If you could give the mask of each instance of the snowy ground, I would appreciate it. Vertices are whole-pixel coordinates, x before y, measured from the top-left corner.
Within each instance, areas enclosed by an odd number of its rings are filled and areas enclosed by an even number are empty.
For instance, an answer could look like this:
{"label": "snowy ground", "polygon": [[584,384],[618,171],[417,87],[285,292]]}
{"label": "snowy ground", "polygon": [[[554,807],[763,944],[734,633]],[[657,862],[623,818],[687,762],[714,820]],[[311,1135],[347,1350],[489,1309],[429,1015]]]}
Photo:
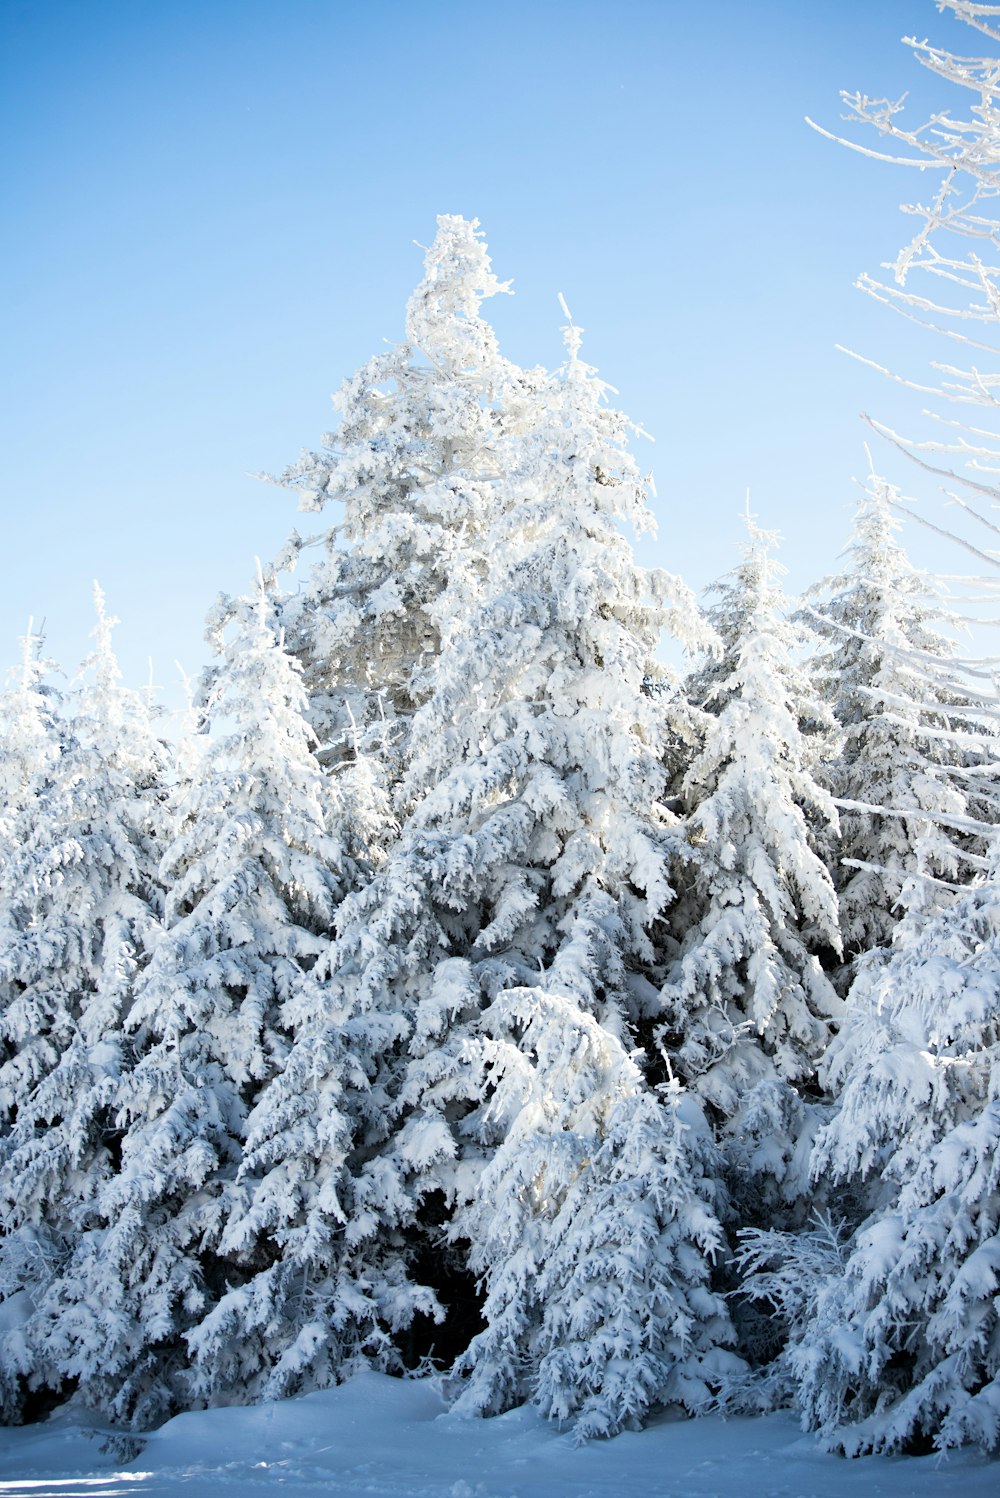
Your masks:
{"label": "snowy ground", "polygon": [[216,1498],[227,1493],[236,1498],[280,1489],[291,1498],[597,1498],[852,1498],[862,1494],[880,1498],[994,1498],[1000,1491],[1000,1467],[969,1451],[946,1457],[844,1460],[821,1453],[788,1416],[730,1420],[660,1421],[643,1432],[580,1448],[533,1412],[522,1410],[488,1421],[457,1419],[447,1414],[431,1383],[402,1382],[370,1373],[332,1391],[256,1408],[219,1410],[179,1416],[145,1439],[143,1450],[131,1461],[102,1449],[103,1438],[61,1415],[41,1426],[0,1431],[0,1498]]}

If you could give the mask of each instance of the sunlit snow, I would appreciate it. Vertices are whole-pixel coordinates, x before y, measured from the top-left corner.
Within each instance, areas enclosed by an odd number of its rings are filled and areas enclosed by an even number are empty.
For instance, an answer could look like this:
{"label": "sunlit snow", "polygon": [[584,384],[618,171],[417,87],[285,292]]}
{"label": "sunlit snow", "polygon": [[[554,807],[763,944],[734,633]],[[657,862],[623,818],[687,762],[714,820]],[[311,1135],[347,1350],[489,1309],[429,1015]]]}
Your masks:
{"label": "sunlit snow", "polygon": [[917,1458],[870,1457],[852,1462],[823,1453],[788,1414],[736,1419],[654,1420],[644,1431],[582,1446],[528,1407],[486,1420],[450,1416],[431,1381],[404,1382],[369,1372],[336,1389],[278,1403],[180,1415],[142,1440],[144,1448],[129,1462],[105,1449],[106,1427],[92,1432],[64,1412],[43,1425],[0,1431],[0,1495],[25,1498],[147,1498],[176,1493],[187,1498],[218,1498],[220,1491],[249,1495],[278,1488],[291,1498],[517,1498],[777,1498],[847,1498],[847,1494],[877,1494],[879,1498],[983,1498],[996,1492],[996,1467],[972,1451]]}

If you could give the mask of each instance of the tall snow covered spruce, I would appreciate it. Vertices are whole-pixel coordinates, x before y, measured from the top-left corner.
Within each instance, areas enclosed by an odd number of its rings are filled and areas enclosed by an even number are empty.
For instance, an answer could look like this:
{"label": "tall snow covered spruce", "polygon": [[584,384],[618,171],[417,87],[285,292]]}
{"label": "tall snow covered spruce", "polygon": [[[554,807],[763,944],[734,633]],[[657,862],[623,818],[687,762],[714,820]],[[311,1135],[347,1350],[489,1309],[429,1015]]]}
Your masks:
{"label": "tall snow covered spruce", "polygon": [[[605,388],[578,358],[579,330],[568,328],[569,360],[557,376],[519,370],[501,358],[479,302],[499,289],[474,224],[445,216],[407,313],[409,343],[344,387],[342,429],[291,475],[314,503],[341,496],[349,519],[342,542],[329,532],[321,560],[298,595],[280,603],[330,767],[351,762],[350,740],[373,750],[402,824],[381,865],[340,904],[333,943],[314,968],[314,1002],[296,1009],[288,1060],[259,1096],[223,1245],[262,1267],[225,1296],[190,1337],[200,1386],[280,1393],[334,1381],[363,1358],[396,1367],[415,1317],[443,1318],[448,1298],[438,1265],[461,1258],[486,1283],[485,1328],[461,1359],[461,1408],[491,1411],[533,1395],[555,1415],[578,1418],[580,1432],[612,1433],[665,1399],[697,1408],[728,1358],[729,1318],[707,1283],[721,1234],[714,1213],[714,1151],[694,1099],[649,1089],[635,1051],[634,1026],[655,994],[656,926],[671,898],[667,864],[684,838],[662,805],[662,705],[648,689],[664,624],[689,644],[706,636],[684,586],[636,567],[620,525],[648,526],[644,482],[627,450],[628,424],[605,404]],[[249,1327],[256,1369],[231,1350]],[[307,1095],[312,1121],[287,1122]]]}
{"label": "tall snow covered spruce", "polygon": [[749,520],[744,560],[716,589],[719,599],[708,615],[723,641],[723,655],[696,675],[687,691],[700,710],[701,745],[682,782],[690,848],[678,955],[667,973],[661,1040],[677,1073],[709,1108],[725,1158],[734,1227],[802,1209],[807,1189],[808,1132],[805,1100],[841,1006],[817,955],[839,949],[836,895],[820,851],[828,847],[837,822],[833,803],[816,778],[819,744],[824,713],[798,660],[801,632],[788,620],[789,606],[777,585],[781,567],[768,553],[774,539]]}
{"label": "tall snow covered spruce", "polygon": [[[319,756],[337,782],[353,778],[352,825],[371,824],[382,854],[393,843],[389,797],[405,812],[408,796],[402,784],[413,717],[441,648],[437,603],[444,592],[474,598],[484,570],[483,535],[502,471],[498,437],[513,408],[507,397],[523,376],[499,357],[494,333],[479,313],[481,300],[501,290],[474,224],[445,215],[407,310],[407,343],[365,366],[338,394],[342,423],[321,454],[306,454],[285,476],[311,510],[338,499],[345,519],[320,538],[321,554],[298,591],[280,602],[288,646],[302,664],[310,718],[320,736]],[[410,1021],[391,979],[395,951],[363,982],[338,940],[317,963],[311,1000],[296,1007],[288,1060],[258,1099],[224,1242],[261,1268],[228,1296],[191,1339],[201,1385],[219,1383],[219,1349],[249,1325],[260,1353],[253,1369],[237,1359],[221,1378],[269,1395],[336,1382],[361,1361],[400,1368],[399,1340],[417,1314],[440,1315],[436,1297],[413,1276],[410,1204],[398,1196],[392,1168],[376,1165],[391,1125],[390,1075]],[[393,913],[388,908],[364,935],[374,946]],[[295,537],[282,562],[297,566],[304,549]],[[368,874],[337,924],[349,923]],[[413,920],[425,914],[407,890]]]}

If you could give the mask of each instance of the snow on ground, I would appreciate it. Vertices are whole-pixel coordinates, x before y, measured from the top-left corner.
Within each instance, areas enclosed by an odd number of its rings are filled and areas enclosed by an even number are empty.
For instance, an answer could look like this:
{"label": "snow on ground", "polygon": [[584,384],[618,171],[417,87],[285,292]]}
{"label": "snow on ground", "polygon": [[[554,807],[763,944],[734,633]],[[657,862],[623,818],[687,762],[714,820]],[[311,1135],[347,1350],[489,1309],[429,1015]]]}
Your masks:
{"label": "snow on ground", "polygon": [[1000,1466],[969,1450],[942,1457],[840,1459],[821,1452],[790,1416],[655,1422],[642,1432],[579,1448],[535,1412],[524,1408],[490,1420],[464,1420],[450,1415],[431,1381],[400,1381],[368,1373],[339,1388],[279,1403],[180,1415],[146,1438],[138,1455],[107,1450],[105,1437],[64,1411],[42,1425],[0,1431],[0,1498],[241,1498],[279,1489],[290,1498],[599,1498],[827,1498],[994,1498],[1000,1490]]}

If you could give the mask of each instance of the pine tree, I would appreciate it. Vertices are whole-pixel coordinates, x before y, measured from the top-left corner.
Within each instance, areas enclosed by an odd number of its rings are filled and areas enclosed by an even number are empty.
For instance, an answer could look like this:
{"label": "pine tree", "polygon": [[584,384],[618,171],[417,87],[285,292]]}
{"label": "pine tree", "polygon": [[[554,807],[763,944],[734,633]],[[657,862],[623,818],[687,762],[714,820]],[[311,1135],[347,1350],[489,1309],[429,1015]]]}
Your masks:
{"label": "pine tree", "polygon": [[[921,808],[930,794],[928,825],[902,852],[907,918],[892,931],[892,944],[857,959],[843,1028],[824,1061],[821,1079],[837,1098],[834,1114],[817,1139],[811,1166],[816,1182],[840,1183],[861,1207],[856,1217],[817,1250],[817,1236],[760,1235],[748,1245],[758,1287],[786,1312],[792,1338],[778,1370],[798,1396],[807,1426],[821,1429],[830,1445],[849,1453],[947,1446],[971,1439],[993,1451],[1000,1443],[1000,1331],[997,1322],[1000,1208],[997,1168],[997,859],[990,769],[978,761],[980,744],[957,739],[947,720],[957,695],[963,717],[996,722],[995,686],[989,664],[966,664],[958,695],[934,640],[915,650],[909,628],[923,630],[922,603],[903,569],[897,614],[878,608],[850,670],[863,680],[869,655],[874,723],[883,715],[896,734],[886,750],[872,735],[873,774],[889,765]],[[891,281],[862,276],[861,289],[950,343],[930,380],[892,376],[916,392],[931,429],[907,437],[872,419],[873,429],[925,473],[942,480],[949,500],[995,535],[996,526],[975,507],[996,500],[995,375],[983,364],[996,318],[999,229],[992,212],[1000,122],[997,58],[952,54],[927,42],[909,41],[919,62],[962,95],[913,128],[900,119],[903,102],[845,94],[850,118],[875,128],[886,147],[864,154],[940,173],[938,188],[923,201],[906,205],[918,228],[891,265]],[[939,826],[968,854],[968,838],[979,839],[987,854],[973,883],[948,891],[936,870],[953,873],[956,855]],[[885,565],[899,565],[883,513],[870,502],[860,543]],[[909,830],[875,812],[871,833],[891,893],[894,848]],[[995,7],[975,0],[941,0],[940,6],[996,42]],[[989,576],[974,579],[976,593],[995,586],[996,555],[918,514],[920,522],[976,556]],[[857,919],[857,889],[847,938],[855,950],[887,928]],[[969,817],[953,817],[946,798],[965,794],[972,804]],[[879,482],[873,486],[882,507],[898,507],[898,491]]]}
{"label": "pine tree", "polygon": [[[792,1344],[784,1360],[808,1427],[821,1429],[829,1445],[849,1453],[949,1447],[973,1440],[990,1451],[1000,1446],[1000,1102],[1000,895],[994,846],[992,871],[928,920],[916,936],[883,959],[862,964],[849,996],[847,1021],[824,1066],[825,1082],[840,1097],[835,1115],[816,1141],[814,1175],[868,1187],[877,1204],[838,1256],[843,1262],[821,1277],[793,1326]],[[794,1271],[797,1249],[793,1241],[783,1250]]]}
{"label": "pine tree", "polygon": [[823,770],[827,786],[841,803],[839,848],[835,869],[845,954],[849,960],[891,942],[896,923],[908,908],[917,919],[950,894],[946,886],[969,877],[961,852],[975,854],[969,838],[949,829],[965,826],[982,801],[976,762],[982,762],[987,742],[963,713],[963,691],[951,663],[956,648],[936,625],[949,619],[930,578],[913,568],[898,542],[900,495],[886,481],[873,474],[858,510],[848,572],[823,584],[825,597],[810,615],[827,644],[814,670],[841,729],[841,745]]}
{"label": "pine tree", "polygon": [[115,1170],[119,1140],[112,1106],[129,1058],[121,1027],[137,975],[148,960],[159,929],[163,895],[156,876],[168,753],[153,731],[143,697],[122,687],[111,641],[113,624],[96,585],[96,647],[81,673],[91,679],[76,695],[71,721],[56,725],[40,692],[38,661],[28,658],[19,695],[21,746],[31,743],[34,766],[10,833],[15,842],[4,868],[7,910],[13,915],[0,961],[16,992],[3,1016],[10,1057],[3,1070],[3,1088],[12,1125],[0,1144],[0,1191],[5,1227],[2,1254],[4,1296],[21,1296],[37,1311],[2,1349],[6,1368],[26,1375],[30,1386],[59,1385],[65,1373],[49,1344],[43,1306],[52,1284],[96,1221],[99,1198]]}
{"label": "pine tree", "polygon": [[320,451],[307,451],[278,480],[298,493],[301,510],[317,513],[332,504],[343,505],[342,520],[306,542],[294,533],[277,566],[294,567],[318,549],[300,587],[281,604],[288,648],[303,665],[311,719],[328,762],[353,757],[356,740],[384,765],[391,785],[405,763],[408,722],[426,691],[420,670],[437,656],[441,638],[434,602],[449,585],[474,597],[484,565],[483,540],[501,473],[498,443],[531,386],[531,378],[500,356],[494,331],[480,314],[481,302],[510,289],[495,277],[477,222],[442,214],[433,244],[426,252],[423,277],[406,306],[406,342],[372,359],[342,385],[334,400],[340,422]]}
{"label": "pine tree", "polygon": [[315,759],[299,672],[284,650],[264,588],[234,612],[219,643],[221,658],[202,687],[206,726],[216,728],[195,781],[177,787],[174,835],[162,858],[161,875],[167,884],[166,927],[136,984],[124,1025],[137,1059],[115,1089],[114,1108],[121,1137],[119,1168],[97,1194],[94,1223],[40,1305],[35,1321],[59,1372],[76,1378],[88,1404],[143,1427],[193,1396],[184,1372],[183,1333],[198,1323],[230,1268],[218,1253],[229,1188],[239,1165],[247,1112],[260,1090],[281,1066],[287,1047],[287,1011],[302,1003],[339,895],[345,853],[332,829],[329,785]]}
{"label": "pine tree", "polygon": [[[569,328],[570,359],[510,448],[507,490],[489,538],[491,565],[474,615],[442,594],[442,649],[431,694],[414,719],[407,790],[416,806],[384,871],[343,912],[337,962],[366,1004],[406,1016],[411,1030],[384,1085],[395,1106],[392,1134],[360,1178],[391,1230],[418,1228],[429,1200],[455,1202],[448,1238],[469,1245],[469,1265],[486,1281],[486,1324],[457,1365],[466,1379],[458,1408],[489,1413],[536,1393],[550,1411],[583,1414],[582,1430],[609,1434],[682,1388],[689,1408],[705,1397],[707,1372],[729,1335],[726,1313],[706,1288],[716,1234],[711,1184],[700,1175],[699,1146],[678,1148],[676,1115],[650,1103],[647,1085],[631,1059],[632,1031],[656,956],[650,932],[672,897],[666,868],[679,834],[662,806],[661,704],[648,690],[660,627],[667,622],[687,641],[703,637],[687,592],[669,577],[637,568],[619,526],[648,524],[643,482],[626,447],[628,424],[604,404],[605,388],[578,358],[578,329]],[[576,1295],[571,1259],[594,1229],[587,1198],[614,1190],[662,1203],[669,1193],[698,1203],[672,1223],[688,1279],[674,1294],[639,1206],[632,1218],[639,1259],[628,1274],[609,1248],[594,1295],[620,1295],[621,1352],[636,1372],[633,1388],[595,1322],[563,1361],[555,1353]],[[689,1296],[699,1303],[699,1322],[670,1346],[647,1315],[650,1295],[681,1325]],[[624,1119],[632,1114],[651,1143],[639,1162],[630,1157]]]}
{"label": "pine tree", "polygon": [[705,1267],[720,1258],[725,1249],[717,1214],[719,1161],[701,1108],[673,1082],[656,1094],[635,1076],[596,1136],[581,1141],[595,1151],[592,1160],[581,1161],[565,1183],[546,1244],[537,1288],[542,1314],[534,1398],[546,1414],[560,1419],[573,1418],[577,1441],[641,1426],[652,1407],[670,1405],[699,1413],[718,1385],[742,1364],[726,1350],[733,1337],[725,1304],[710,1287]]}
{"label": "pine tree", "polygon": [[[37,970],[38,962],[30,963],[27,949],[34,940],[33,882],[28,868],[37,843],[45,844],[37,829],[51,801],[52,787],[68,733],[61,711],[62,696],[47,679],[58,668],[42,657],[43,642],[29,627],[22,642],[22,661],[14,683],[0,698],[3,753],[0,757],[2,796],[0,862],[0,979],[2,986],[2,1015],[3,1062],[0,1068],[0,1117],[7,1128],[16,1116],[20,1104],[33,1085],[34,1077],[49,1065],[47,1014],[33,1008],[28,967]],[[32,1059],[33,1039],[43,1052],[37,1062]]]}
{"label": "pine tree", "polygon": [[[498,356],[495,335],[478,313],[482,299],[506,289],[494,276],[475,223],[443,215],[407,312],[408,344],[370,362],[339,392],[340,425],[321,454],[306,454],[284,479],[302,492],[304,507],[320,509],[331,498],[345,503],[345,522],[322,538],[324,554],[297,595],[281,604],[289,647],[302,662],[310,720],[318,727],[324,764],[353,781],[351,820],[387,831],[385,796],[394,792],[404,808],[407,794],[400,784],[412,718],[440,650],[439,598],[475,598],[485,565],[483,534],[508,455],[496,449],[517,415],[508,394],[528,380]],[[406,1031],[407,1020],[381,992],[389,970],[373,974],[378,1010],[372,1014],[365,981],[334,957],[321,958],[312,995],[295,1009],[292,1050],[252,1114],[241,1181],[248,1196],[229,1216],[224,1243],[261,1268],[229,1296],[191,1339],[201,1378],[209,1379],[220,1348],[251,1330],[261,1349],[255,1373],[236,1360],[234,1377],[269,1396],[334,1382],[362,1361],[399,1368],[398,1337],[418,1313],[438,1314],[435,1297],[411,1276],[403,1200],[384,1201],[392,1173],[357,1170],[357,1161],[386,1137],[388,1102],[381,1073]],[[377,942],[385,916],[363,937]],[[364,899],[364,878],[354,899]]]}
{"label": "pine tree", "polygon": [[[33,913],[23,885],[26,850],[34,845],[38,806],[47,797],[63,748],[66,731],[59,717],[60,695],[46,679],[56,666],[42,657],[43,642],[30,623],[22,642],[22,659],[11,686],[0,695],[0,994],[0,1135],[5,1141],[22,1101],[30,1091],[37,1065],[44,1066],[50,1057],[50,1039],[40,1014],[34,1046],[26,1046],[26,1028],[37,1016],[25,1012],[22,952]],[[19,1235],[23,1255],[15,1253],[13,1243],[0,1246],[0,1295],[8,1328],[15,1327],[29,1316],[32,1304],[24,1284],[48,1277],[54,1255],[50,1243]],[[9,1421],[20,1417],[24,1389],[7,1345],[0,1349],[0,1416]],[[32,1053],[41,1042],[42,1056],[36,1059]],[[20,1060],[22,1046],[29,1052]]]}
{"label": "pine tree", "polygon": [[743,1224],[795,1204],[806,1188],[803,1093],[809,1091],[840,1006],[818,956],[839,947],[836,895],[819,850],[837,822],[832,802],[815,777],[819,735],[805,730],[822,725],[825,717],[798,662],[802,635],[789,621],[778,583],[781,569],[768,553],[774,539],[747,518],[749,536],[741,565],[715,588],[719,599],[708,615],[723,641],[723,656],[703,669],[688,689],[702,709],[702,744],[682,783],[690,846],[686,892],[679,903],[688,924],[663,991],[662,1042],[677,1073],[707,1105],[725,1154],[735,1222]]}

